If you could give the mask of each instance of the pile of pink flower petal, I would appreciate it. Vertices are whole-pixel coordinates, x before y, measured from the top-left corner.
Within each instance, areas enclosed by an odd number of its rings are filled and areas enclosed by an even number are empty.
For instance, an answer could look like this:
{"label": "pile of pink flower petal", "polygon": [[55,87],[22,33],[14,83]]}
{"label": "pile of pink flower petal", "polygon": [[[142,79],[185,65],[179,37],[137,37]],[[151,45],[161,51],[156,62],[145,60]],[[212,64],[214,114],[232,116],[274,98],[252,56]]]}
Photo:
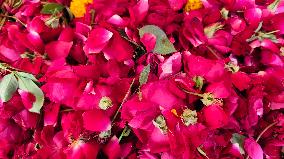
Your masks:
{"label": "pile of pink flower petal", "polygon": [[284,0],[278,0],[71,0],[0,0],[0,142],[0,158],[71,159],[116,159],[120,158],[135,159],[263,159],[284,159]]}

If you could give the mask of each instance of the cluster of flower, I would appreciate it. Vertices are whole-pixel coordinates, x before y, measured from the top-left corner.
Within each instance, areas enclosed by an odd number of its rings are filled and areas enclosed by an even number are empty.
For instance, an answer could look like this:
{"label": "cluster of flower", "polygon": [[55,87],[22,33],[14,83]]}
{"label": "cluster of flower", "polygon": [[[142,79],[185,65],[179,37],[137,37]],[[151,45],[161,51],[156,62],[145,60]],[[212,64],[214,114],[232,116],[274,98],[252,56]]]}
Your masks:
{"label": "cluster of flower", "polygon": [[284,154],[284,0],[278,0],[63,0],[0,0],[0,80],[0,158],[57,158],[92,159],[96,158],[187,159],[230,159],[234,158],[269,159],[282,159]]}

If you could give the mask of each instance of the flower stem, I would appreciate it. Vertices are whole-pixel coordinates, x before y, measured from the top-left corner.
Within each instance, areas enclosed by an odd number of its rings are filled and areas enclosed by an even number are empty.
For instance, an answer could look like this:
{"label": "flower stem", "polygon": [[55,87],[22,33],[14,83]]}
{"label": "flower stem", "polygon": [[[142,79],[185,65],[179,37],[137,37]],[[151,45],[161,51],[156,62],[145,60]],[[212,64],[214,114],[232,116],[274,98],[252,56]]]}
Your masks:
{"label": "flower stem", "polygon": [[123,99],[123,100],[118,109],[113,117],[112,121],[112,125],[118,115],[123,105],[126,101],[131,92],[131,89],[135,81],[135,77],[132,81],[132,83],[131,83],[129,88],[126,94]]}
{"label": "flower stem", "polygon": [[181,89],[186,93],[187,93],[191,95],[196,95],[194,96],[202,97],[203,99],[204,95],[202,94],[196,93],[194,92],[190,92],[184,89]]}
{"label": "flower stem", "polygon": [[26,27],[28,26],[16,17],[7,15],[0,14],[0,17],[11,18],[18,22],[25,27]]}
{"label": "flower stem", "polygon": [[[256,142],[258,142],[264,133],[269,129],[278,123],[279,122],[275,122],[269,125],[260,133],[256,139]],[[246,159],[249,159],[249,156],[247,155]]]}
{"label": "flower stem", "polygon": [[269,125],[260,133],[256,139],[256,142],[258,142],[262,136],[266,131],[278,123],[276,122],[273,123]]}
{"label": "flower stem", "polygon": [[125,135],[125,134],[128,130],[129,129],[127,125],[126,124],[120,136],[119,137],[118,141],[120,142]]}
{"label": "flower stem", "polygon": [[218,59],[222,59],[211,47],[207,46],[206,46],[209,51]]}
{"label": "flower stem", "polygon": [[264,33],[267,34],[273,34],[279,32],[281,30],[275,30],[270,32]]}

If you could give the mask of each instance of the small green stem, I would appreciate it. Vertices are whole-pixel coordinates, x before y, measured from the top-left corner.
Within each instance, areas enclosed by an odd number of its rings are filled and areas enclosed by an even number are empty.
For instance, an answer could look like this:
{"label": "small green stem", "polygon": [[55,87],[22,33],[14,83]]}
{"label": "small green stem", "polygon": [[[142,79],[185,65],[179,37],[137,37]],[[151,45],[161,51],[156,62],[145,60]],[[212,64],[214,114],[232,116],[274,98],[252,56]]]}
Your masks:
{"label": "small green stem", "polygon": [[273,34],[279,32],[281,30],[276,30],[274,31],[273,31],[265,33],[263,34]]}
{"label": "small green stem", "polygon": [[218,59],[222,59],[211,47],[207,46],[206,46],[209,51]]}
{"label": "small green stem", "polygon": [[279,122],[275,122],[269,125],[260,133],[256,139],[256,142],[258,142],[264,133],[269,129],[278,123]]}
{"label": "small green stem", "polygon": [[113,115],[112,123],[113,124],[114,124],[113,121],[114,122],[120,111],[123,105],[126,101],[131,92],[131,89],[135,81],[135,77],[132,81],[132,83],[131,83],[129,88],[125,96],[124,97],[123,101],[122,102],[116,112],[114,116]]}
{"label": "small green stem", "polygon": [[124,135],[126,132],[128,128],[128,126],[126,125],[123,130],[120,136],[119,137],[118,141],[120,142],[124,136]]}
{"label": "small green stem", "polygon": [[202,94],[197,93],[186,91],[188,90],[182,89],[185,93],[187,93],[191,95],[196,95],[194,96],[202,97],[203,99],[204,95]]}

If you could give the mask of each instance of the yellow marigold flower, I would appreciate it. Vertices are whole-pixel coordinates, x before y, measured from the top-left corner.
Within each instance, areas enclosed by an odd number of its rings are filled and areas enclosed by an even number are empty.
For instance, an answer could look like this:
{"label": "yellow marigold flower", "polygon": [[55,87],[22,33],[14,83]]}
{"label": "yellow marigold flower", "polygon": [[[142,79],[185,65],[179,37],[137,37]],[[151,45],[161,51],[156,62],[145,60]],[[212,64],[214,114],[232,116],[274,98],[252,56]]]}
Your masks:
{"label": "yellow marigold flower", "polygon": [[72,2],[70,4],[70,9],[72,13],[73,13],[76,18],[79,18],[84,16],[86,12],[86,5],[89,4],[93,3],[93,0],[72,0]]}
{"label": "yellow marigold flower", "polygon": [[191,10],[195,10],[199,9],[203,7],[202,1],[200,0],[188,0],[188,1],[185,6],[184,8],[185,12],[187,12]]}
{"label": "yellow marigold flower", "polygon": [[70,9],[72,13],[73,13],[76,18],[81,17],[83,17],[84,16],[86,12],[86,8],[85,4],[79,1],[73,0],[70,5]]}

